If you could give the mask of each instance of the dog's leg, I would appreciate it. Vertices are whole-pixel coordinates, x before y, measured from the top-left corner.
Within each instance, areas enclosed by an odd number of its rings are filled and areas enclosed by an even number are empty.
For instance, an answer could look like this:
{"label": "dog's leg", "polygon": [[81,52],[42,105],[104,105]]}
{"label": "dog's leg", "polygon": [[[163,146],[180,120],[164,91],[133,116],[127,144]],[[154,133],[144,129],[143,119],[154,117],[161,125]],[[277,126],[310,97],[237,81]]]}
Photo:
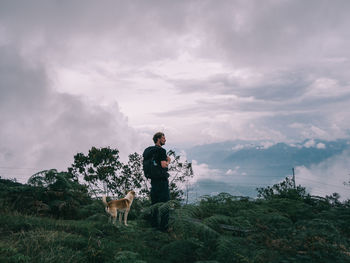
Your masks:
{"label": "dog's leg", "polygon": [[123,223],[122,222],[122,213],[120,211],[119,216],[119,224]]}
{"label": "dog's leg", "polygon": [[112,214],[109,210],[108,206],[106,206],[105,209],[106,213],[109,215],[108,219],[108,223],[110,223],[112,218]]}
{"label": "dog's leg", "polygon": [[127,218],[129,210],[125,210],[124,217],[124,225],[127,226],[128,226],[127,222]]}
{"label": "dog's leg", "polygon": [[114,214],[113,223],[114,224],[116,224],[117,214],[118,216],[118,210],[116,209]]}
{"label": "dog's leg", "polygon": [[117,215],[117,210],[115,208],[111,208],[110,210],[109,208],[110,220],[112,223],[113,224],[115,224],[115,220]]}

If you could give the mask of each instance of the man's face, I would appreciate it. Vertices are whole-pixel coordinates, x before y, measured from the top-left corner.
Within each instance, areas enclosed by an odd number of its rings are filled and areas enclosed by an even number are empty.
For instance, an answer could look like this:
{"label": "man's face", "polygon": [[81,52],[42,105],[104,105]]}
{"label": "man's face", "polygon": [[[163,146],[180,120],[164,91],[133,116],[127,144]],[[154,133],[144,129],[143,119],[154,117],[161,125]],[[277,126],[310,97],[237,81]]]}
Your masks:
{"label": "man's face", "polygon": [[165,136],[162,136],[159,140],[161,146],[165,144],[166,140]]}

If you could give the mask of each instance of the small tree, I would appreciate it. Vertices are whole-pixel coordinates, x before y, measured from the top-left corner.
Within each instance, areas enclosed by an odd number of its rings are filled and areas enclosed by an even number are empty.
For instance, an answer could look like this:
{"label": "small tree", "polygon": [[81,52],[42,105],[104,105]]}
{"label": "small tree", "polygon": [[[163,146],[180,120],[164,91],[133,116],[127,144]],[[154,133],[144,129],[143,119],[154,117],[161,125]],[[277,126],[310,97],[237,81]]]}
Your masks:
{"label": "small tree", "polygon": [[143,197],[149,196],[150,193],[149,188],[149,184],[146,179],[143,172],[142,159],[142,155],[139,154],[135,152],[135,153],[129,155],[129,159],[127,164],[123,164],[122,169],[122,171],[121,184],[124,185],[124,189],[127,191],[132,189],[132,190],[136,191],[138,197],[145,198]]}
{"label": "small tree", "polygon": [[[28,181],[28,185],[30,186],[30,194],[23,194],[27,201],[34,197],[33,202],[26,202],[26,204],[33,208],[33,211],[50,214],[55,216],[58,218],[65,218],[70,219],[78,217],[78,211],[82,205],[87,204],[91,201],[86,185],[81,185],[78,181],[73,179],[71,174],[66,172],[59,172],[55,169],[50,169],[39,172],[31,176]],[[22,194],[21,198],[23,198]]]}
{"label": "small tree", "polygon": [[277,197],[278,198],[284,198],[297,199],[306,197],[307,195],[305,187],[303,187],[299,185],[298,186],[294,188],[294,184],[292,180],[286,176],[285,180],[280,183],[276,184],[275,184],[271,187],[269,186],[265,188],[257,188],[259,198],[270,199]]}
{"label": "small tree", "polygon": [[32,186],[42,187],[46,187],[51,184],[55,182],[56,180],[57,173],[58,173],[56,169],[51,169],[49,170],[45,170],[38,172],[34,174],[28,179],[27,183]]}
{"label": "small tree", "polygon": [[170,176],[169,181],[169,185],[171,197],[172,200],[178,199],[179,200],[183,200],[184,196],[184,192],[182,189],[185,185],[188,180],[193,177],[193,173],[192,164],[186,160],[185,161],[181,161],[181,156],[177,155],[176,155],[175,151],[171,150],[167,152],[171,159],[171,162],[168,168]]}
{"label": "small tree", "polygon": [[83,185],[79,184],[79,182],[73,178],[71,173],[65,172],[59,172],[55,169],[51,169],[49,170],[44,170],[34,174],[28,179],[27,183],[32,186],[39,187],[56,190],[65,190],[69,189],[71,192],[74,191],[85,193],[87,193],[87,188]]}
{"label": "small tree", "polygon": [[119,153],[118,149],[104,148],[97,149],[99,148],[92,147],[89,151],[88,155],[84,155],[83,153],[79,153],[74,156],[74,162],[68,170],[73,176],[75,178],[85,181],[88,185],[90,191],[96,196],[104,192],[108,195],[109,191],[110,192],[116,193],[118,196],[124,193],[121,188],[122,183],[119,175],[118,177],[118,172],[121,170],[122,166],[121,162],[119,160]]}

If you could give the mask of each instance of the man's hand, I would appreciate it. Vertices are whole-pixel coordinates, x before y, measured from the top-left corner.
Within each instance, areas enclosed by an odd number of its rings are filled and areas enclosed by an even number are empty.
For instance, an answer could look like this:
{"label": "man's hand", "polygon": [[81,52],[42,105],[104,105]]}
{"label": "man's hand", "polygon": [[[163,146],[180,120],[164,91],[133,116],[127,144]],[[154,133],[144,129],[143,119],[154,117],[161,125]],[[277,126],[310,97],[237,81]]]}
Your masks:
{"label": "man's hand", "polygon": [[163,168],[167,168],[171,161],[171,159],[168,155],[167,157],[167,161],[161,161],[161,167]]}

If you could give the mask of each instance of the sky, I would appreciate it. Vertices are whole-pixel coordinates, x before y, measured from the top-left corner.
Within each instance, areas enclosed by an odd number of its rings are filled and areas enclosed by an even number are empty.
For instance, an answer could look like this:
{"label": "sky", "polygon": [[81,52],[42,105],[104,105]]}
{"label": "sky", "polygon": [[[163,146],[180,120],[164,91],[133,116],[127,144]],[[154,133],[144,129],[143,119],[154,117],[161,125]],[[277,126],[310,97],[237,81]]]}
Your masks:
{"label": "sky", "polygon": [[32,171],[54,168],[64,169],[72,163],[74,154],[87,151],[92,146],[102,147],[109,146],[118,148],[122,156],[141,150],[152,143],[152,135],[157,131],[165,132],[169,146],[184,147],[230,140],[262,140],[291,143],[308,139],[336,140],[349,138],[350,68],[350,2],[346,0],[264,0],[243,0],[221,1],[199,0],[174,1],[170,0],[128,1],[106,0],[97,1],[55,0],[10,1],[0,0],[0,167],[19,170],[6,170],[19,177]]}

